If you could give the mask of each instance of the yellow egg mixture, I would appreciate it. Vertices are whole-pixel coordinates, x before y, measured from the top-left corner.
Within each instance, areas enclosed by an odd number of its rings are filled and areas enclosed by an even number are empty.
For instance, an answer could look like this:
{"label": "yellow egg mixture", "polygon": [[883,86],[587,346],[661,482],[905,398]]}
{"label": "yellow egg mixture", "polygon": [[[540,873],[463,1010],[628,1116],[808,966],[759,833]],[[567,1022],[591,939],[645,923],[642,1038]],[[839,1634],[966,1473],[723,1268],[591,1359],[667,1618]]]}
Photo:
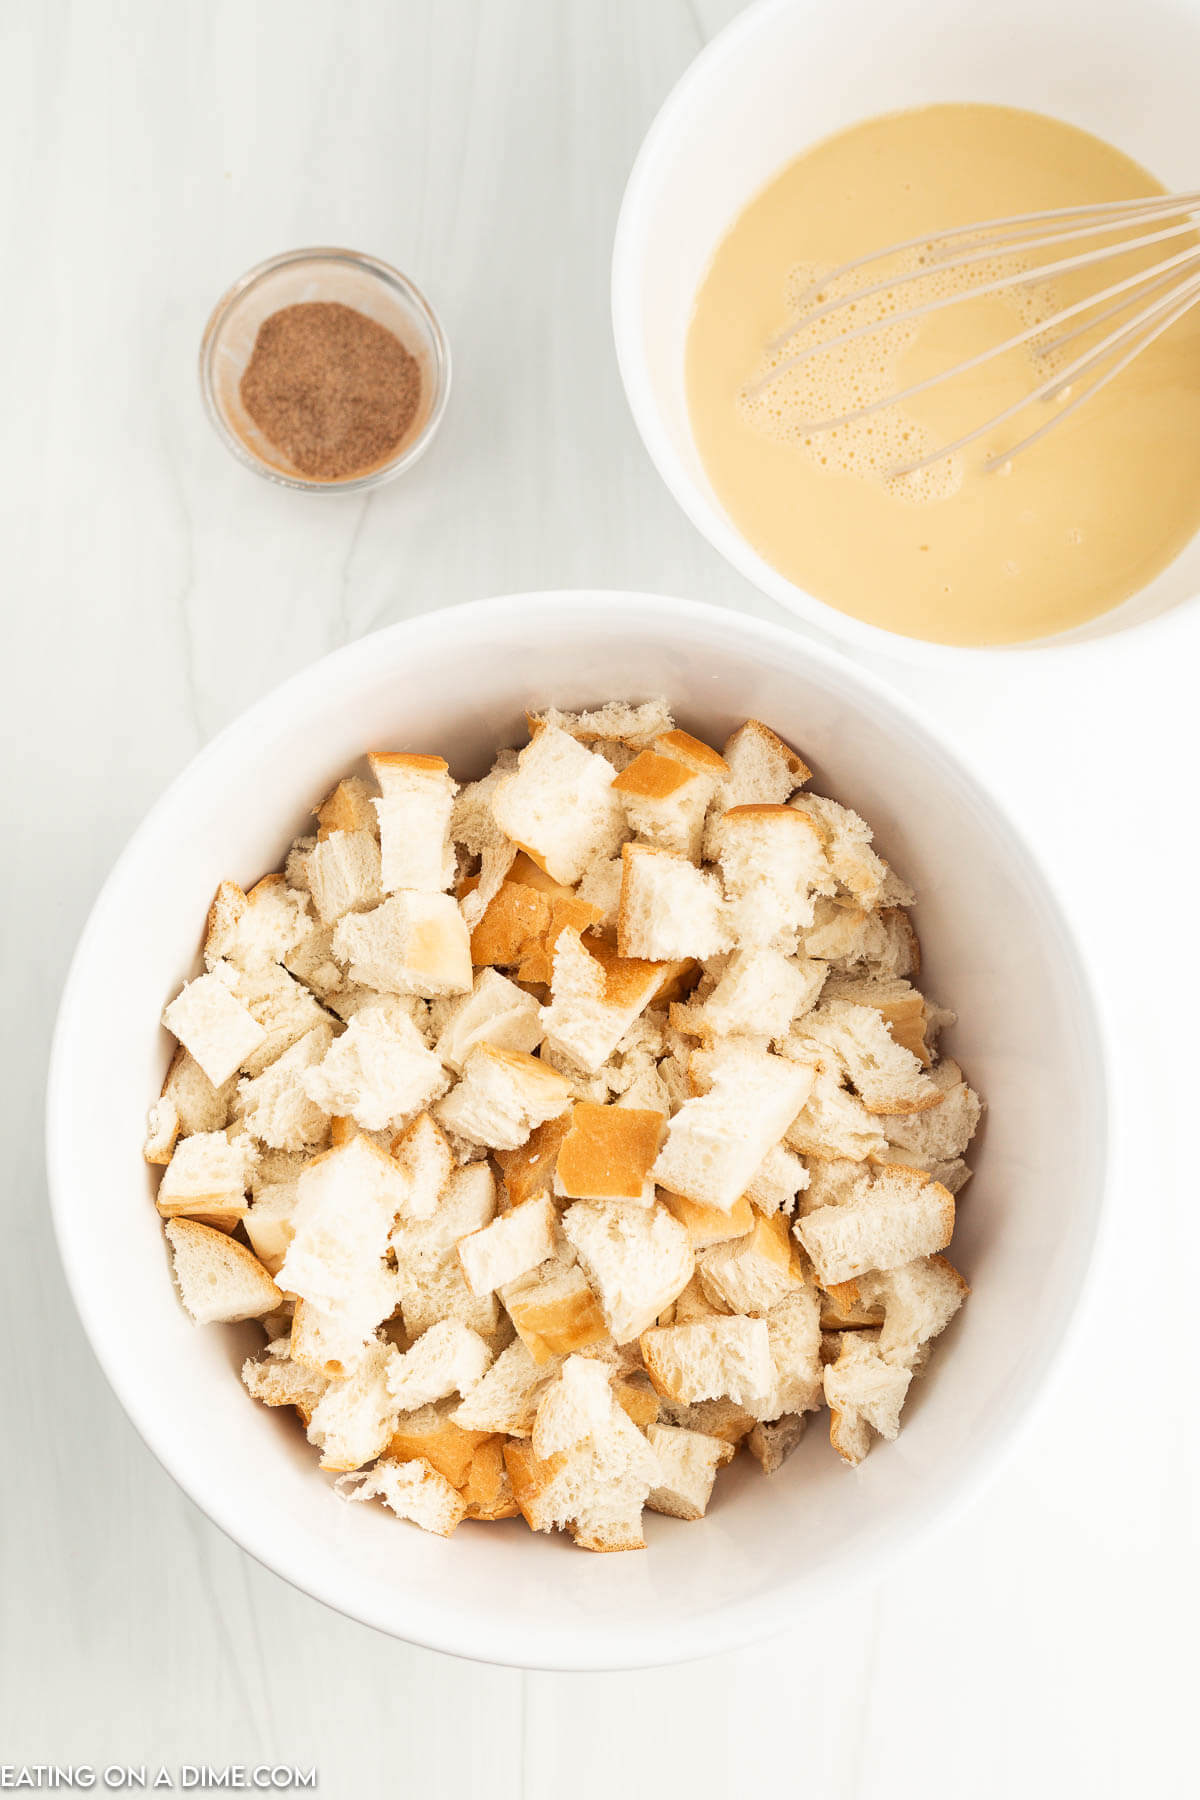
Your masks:
{"label": "yellow egg mixture", "polygon": [[[970,373],[832,432],[812,432],[811,425],[891,395],[1195,241],[1181,236],[1068,276],[1036,278],[1037,265],[1098,245],[1097,237],[953,272],[921,248],[822,288],[822,277],[854,257],[924,233],[1008,215],[1162,193],[1161,185],[1122,152],[1075,127],[1038,114],[983,105],[941,105],[869,120],[815,146],[783,170],[744,211],[719,247],[697,297],[687,343],[687,390],[693,433],[711,484],[734,524],[769,563],[804,589],[861,620],[908,635],[953,644],[1000,644],[1062,632],[1107,610],[1140,589],[1181,550],[1200,525],[1200,307],[1177,322],[1102,391],[1065,417],[1086,379],[1030,406],[968,447],[911,475],[894,472],[945,447],[1048,379],[1122,322],[1113,317],[1062,347],[1042,333]],[[927,274],[790,335],[799,301],[813,306],[919,267]],[[1034,279],[991,296],[974,295],[916,322],[890,323],[900,310],[1027,267]],[[856,325],[879,319],[882,329],[796,363],[796,354]],[[1057,411],[1065,416],[1041,441],[991,472],[985,468]]]}

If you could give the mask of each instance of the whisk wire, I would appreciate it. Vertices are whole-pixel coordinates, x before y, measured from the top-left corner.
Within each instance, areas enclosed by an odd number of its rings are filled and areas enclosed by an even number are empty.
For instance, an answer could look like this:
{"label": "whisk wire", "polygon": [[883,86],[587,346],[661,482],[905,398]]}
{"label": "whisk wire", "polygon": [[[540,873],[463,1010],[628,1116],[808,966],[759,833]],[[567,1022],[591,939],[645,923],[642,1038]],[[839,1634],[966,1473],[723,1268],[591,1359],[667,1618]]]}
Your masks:
{"label": "whisk wire", "polygon": [[[889,393],[850,412],[828,420],[803,422],[803,429],[815,432],[833,430],[902,402],[973,369],[1002,354],[1044,335],[1048,323],[1038,321],[967,359],[935,373],[895,393]],[[1175,281],[1185,269],[1200,265],[1200,245],[1171,259],[1153,270],[1128,277],[1061,310],[1050,323],[1055,324],[1078,315],[1123,291],[1126,298],[1095,319],[1059,340],[1059,344],[1096,327],[1102,320],[1126,309],[1136,299],[1136,290],[1152,282],[1151,291]],[[1069,377],[1061,370],[1054,380],[1060,382]],[[1047,345],[1042,354],[1050,354],[1054,346]]]}
{"label": "whisk wire", "polygon": [[1107,371],[1052,418],[1045,422],[1007,451],[991,458],[984,464],[986,472],[1000,467],[1031,446],[1109,383],[1152,343],[1200,301],[1200,278],[1184,294],[1153,329],[1149,331],[1137,342]]}
{"label": "whisk wire", "polygon": [[[1043,244],[1054,241],[1058,222],[1076,218],[1119,215],[1111,228],[1120,229],[1156,213],[1194,210],[1200,206],[1200,189],[1173,195],[1148,196],[1143,200],[1106,202],[1013,215],[984,222],[977,222],[900,241],[843,263],[824,274],[797,298],[796,307],[801,307],[825,289],[867,265],[916,249],[932,248],[960,237],[982,238],[989,247],[985,254],[993,253],[997,245],[1008,242],[1002,235],[1008,229],[1040,224],[1045,228],[1040,240]],[[785,341],[789,333],[785,332],[778,341]]]}
{"label": "whisk wire", "polygon": [[[1056,209],[965,225],[887,246],[830,270],[800,298],[798,318],[768,346],[778,351],[799,333],[861,301],[902,289],[932,274],[972,267],[992,257],[1010,257],[1080,239],[1116,234],[1114,241],[1065,257],[1019,269],[851,327],[794,352],[749,385],[748,397],[762,394],[797,367],[875,332],[920,320],[961,302],[1095,268],[1113,259],[1188,235],[1189,246],[1075,301],[1003,340],[899,391],[886,394],[836,418],[802,423],[802,428],[815,434],[848,426],[977,368],[1007,351],[1035,341],[1035,354],[1043,359],[1114,318],[1123,319],[1109,333],[1001,411],[946,446],[891,472],[898,476],[912,474],[956,453],[1003,425],[1035,401],[1066,397],[1074,382],[1099,370],[1098,377],[1010,450],[990,456],[985,467],[994,469],[1029,447],[1108,384],[1200,300],[1200,189],[1177,194]],[[966,237],[973,240],[970,250],[861,286],[805,312],[808,299],[822,296],[849,275],[912,249],[936,250]],[[1059,328],[1074,318],[1081,321],[1065,334]]]}
{"label": "whisk wire", "polygon": [[[1166,273],[1158,273],[1164,265],[1157,265],[1155,269],[1148,271],[1142,293],[1130,292],[1095,316],[1048,342],[1038,345],[1037,352],[1042,357],[1056,354],[1069,343],[1095,329],[1109,318],[1126,310],[1139,299],[1145,300],[1165,286],[1173,285],[1194,260],[1200,259],[1200,246],[1192,257],[1180,264],[1173,257]],[[1055,316],[1055,324],[1061,322],[1067,315],[1066,309]],[[1107,294],[1097,294],[1093,303],[1098,303]]]}
{"label": "whisk wire", "polygon": [[[1136,320],[1116,329],[1097,345],[981,425],[927,456],[891,471],[898,478],[915,473],[965,448],[1039,400],[1047,399],[1069,387],[1077,377],[1084,374],[1133,335],[1139,339],[1113,370],[1079,396],[1020,444],[989,459],[988,468],[1002,465],[1060,421],[1128,364],[1135,356],[1200,298],[1200,279],[1198,275],[1190,299],[1175,295]],[[1171,314],[1152,332],[1147,332],[1146,327],[1169,309]]]}
{"label": "whisk wire", "polygon": [[[1017,286],[1073,272],[1130,251],[1143,248],[1195,230],[1195,225],[1190,219],[1181,224],[1125,242],[1039,266],[1034,274],[1028,268],[994,279],[963,292],[940,296],[923,304],[857,326],[794,354],[756,383],[751,391],[760,392],[796,367],[821,354],[878,331],[900,325],[962,303],[963,299],[984,297]],[[893,281],[876,284],[809,314],[794,330],[811,325],[853,301],[891,291],[933,271],[928,269],[899,276]],[[946,269],[956,266],[948,263],[939,267]]]}

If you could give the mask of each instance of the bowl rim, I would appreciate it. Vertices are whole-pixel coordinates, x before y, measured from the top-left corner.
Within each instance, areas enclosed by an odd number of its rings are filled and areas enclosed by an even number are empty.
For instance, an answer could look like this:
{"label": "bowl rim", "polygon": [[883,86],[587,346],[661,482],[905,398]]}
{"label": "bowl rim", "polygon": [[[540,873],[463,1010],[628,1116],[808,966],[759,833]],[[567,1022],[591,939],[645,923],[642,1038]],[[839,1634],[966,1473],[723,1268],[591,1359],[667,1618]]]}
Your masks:
{"label": "bowl rim", "polygon": [[[206,413],[223,445],[239,463],[275,485],[307,493],[353,493],[381,486],[414,465],[428,448],[442,423],[452,384],[452,361],[448,338],[438,316],[423,292],[401,271],[378,257],[343,246],[301,247],[274,255],[251,267],[222,293],[206,321],[198,352],[197,371]],[[389,460],[354,478],[325,481],[293,474],[258,457],[232,427],[217,396],[213,373],[213,360],[220,330],[235,307],[265,279],[284,268],[303,263],[348,265],[369,272],[381,284],[396,290],[422,321],[431,343],[435,390],[430,411],[416,436],[403,440],[398,452]]]}
{"label": "bowl rim", "polygon": [[[52,1223],[68,1287],[91,1348],[114,1395],[147,1447],[188,1498],[238,1546],[293,1587],[353,1619],[420,1647],[496,1665],[564,1672],[614,1671],[688,1661],[765,1638],[785,1628],[799,1599],[817,1603],[876,1579],[965,1511],[1005,1462],[1054,1391],[1069,1343],[1078,1330],[1102,1239],[1110,1227],[1114,1139],[1112,1030],[1105,1002],[1090,977],[1083,949],[1067,908],[1018,821],[951,735],[876,674],[790,628],[701,602],[631,590],[567,589],[503,595],[419,613],[333,651],[294,674],[249,706],[196,752],[134,829],[105,878],[80,934],[62,990],[49,1059],[45,1121],[45,1149]],[[89,1281],[83,1260],[76,1261],[70,1223],[74,1208],[67,1146],[72,1137],[72,1047],[91,948],[107,927],[125,867],[154,841],[160,822],[207,782],[209,766],[261,735],[291,724],[327,686],[331,670],[352,684],[356,673],[377,674],[382,653],[403,648],[410,663],[425,640],[472,633],[481,622],[525,628],[542,613],[550,620],[584,604],[602,634],[623,614],[644,627],[649,617],[665,631],[718,628],[794,659],[797,655],[895,716],[950,758],[959,777],[1007,835],[1035,883],[1057,932],[1091,1046],[1096,1109],[1097,1173],[1095,1200],[1074,1259],[1074,1287],[1048,1338],[1039,1380],[1023,1409],[920,1520],[896,1536],[883,1531],[862,1547],[849,1573],[843,1561],[755,1596],[719,1606],[682,1627],[670,1620],[633,1634],[607,1622],[582,1629],[564,1624],[525,1626],[517,1615],[464,1621],[410,1595],[401,1620],[387,1604],[373,1605],[342,1594],[333,1569],[304,1570],[272,1547],[269,1521],[237,1516],[215,1475],[203,1493],[178,1469],[173,1444],[177,1436],[118,1367],[113,1350],[123,1332],[117,1314]]]}
{"label": "bowl rim", "polygon": [[797,10],[798,0],[753,0],[701,48],[667,93],[640,144],[626,182],[615,227],[610,272],[610,311],[617,367],[635,426],[659,477],[694,528],[747,582],[842,649],[885,655],[895,661],[941,669],[970,660],[979,668],[989,659],[1018,660],[1060,650],[1076,651],[1112,633],[1153,629],[1165,616],[1194,604],[1185,598],[1161,614],[1119,623],[1120,613],[1138,599],[1136,592],[1096,618],[1062,632],[1012,643],[955,645],[914,637],[869,623],[822,600],[789,579],[762,557],[690,474],[672,442],[654,400],[640,324],[640,244],[646,239],[652,189],[682,120],[711,72],[781,13]]}

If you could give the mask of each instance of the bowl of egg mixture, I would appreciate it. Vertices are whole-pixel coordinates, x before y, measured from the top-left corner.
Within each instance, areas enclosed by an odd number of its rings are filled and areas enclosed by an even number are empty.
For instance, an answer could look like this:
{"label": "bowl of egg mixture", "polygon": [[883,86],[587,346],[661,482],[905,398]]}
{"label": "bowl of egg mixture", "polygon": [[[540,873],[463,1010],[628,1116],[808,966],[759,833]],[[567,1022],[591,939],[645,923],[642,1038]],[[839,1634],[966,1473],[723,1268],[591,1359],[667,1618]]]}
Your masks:
{"label": "bowl of egg mixture", "polygon": [[[937,662],[953,651],[1059,645],[1144,622],[1200,591],[1200,303],[1200,214],[1162,199],[1200,185],[1193,82],[1200,63],[1200,0],[1147,0],[1137,7],[1098,0],[1016,0],[988,14],[956,0],[927,0],[919,15],[875,0],[761,0],[712,41],[669,96],[643,144],[626,189],[613,250],[613,317],[619,366],[636,423],[661,476],[694,524],[740,573],[793,613],[846,645]],[[1003,219],[1002,230],[983,234],[962,228]]]}

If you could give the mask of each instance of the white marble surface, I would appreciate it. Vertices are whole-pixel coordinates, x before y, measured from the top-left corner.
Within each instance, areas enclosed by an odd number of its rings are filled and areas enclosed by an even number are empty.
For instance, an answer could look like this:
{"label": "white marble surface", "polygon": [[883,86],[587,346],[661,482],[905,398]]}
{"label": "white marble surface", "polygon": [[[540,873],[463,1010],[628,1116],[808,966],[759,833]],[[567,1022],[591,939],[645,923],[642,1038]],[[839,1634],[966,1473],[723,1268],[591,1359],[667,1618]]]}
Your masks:
{"label": "white marble surface", "polygon": [[[1193,1277],[1199,1241],[1191,1149],[1196,981],[1187,964],[1198,872],[1193,824],[1200,610],[1071,661],[1002,662],[957,683],[884,671],[948,721],[1028,824],[1084,933],[1117,1026],[1126,1152],[1102,1264],[1058,1380],[1002,1477],[918,1562],[758,1649],[662,1673],[569,1678],[472,1667],[382,1639],[293,1592],[214,1531],[151,1460],[107,1391],[68,1304],[48,1224],[39,1131],[44,1065],[56,1000],[73,942],[101,877],[147,805],[204,739],[283,676],[348,638],[421,610],[494,592],[571,584],[655,587],[774,617],[693,533],[657,481],[634,434],[616,376],[607,320],[607,255],[622,184],[640,136],[671,82],[737,0],[417,0],[168,5],[11,0],[0,11],[3,234],[3,583],[7,644],[3,747],[8,852],[2,894],[8,1171],[0,1294],[4,1469],[0,1500],[0,1762],[316,1762],[325,1795],[608,1796],[615,1786],[709,1797],[768,1789],[858,1800],[1074,1794],[1117,1797],[1186,1783],[1192,1758],[1187,1619],[1197,1603]],[[366,499],[278,492],[233,465],[201,414],[193,363],[211,301],[243,268],[282,247],[329,240],[372,250],[412,272],[440,308],[455,348],[457,387],[441,439],[414,474]]]}

